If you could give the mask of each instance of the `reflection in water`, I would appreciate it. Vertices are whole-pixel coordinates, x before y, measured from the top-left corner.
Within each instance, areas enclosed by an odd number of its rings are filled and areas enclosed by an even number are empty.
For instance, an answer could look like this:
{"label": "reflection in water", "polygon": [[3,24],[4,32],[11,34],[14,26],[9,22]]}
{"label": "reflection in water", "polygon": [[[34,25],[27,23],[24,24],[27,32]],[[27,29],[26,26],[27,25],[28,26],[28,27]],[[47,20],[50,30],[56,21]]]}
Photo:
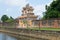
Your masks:
{"label": "reflection in water", "polygon": [[6,35],[4,34],[2,34],[2,40],[6,40]]}
{"label": "reflection in water", "polygon": [[0,33],[0,40],[18,40],[15,38],[2,33]]}
{"label": "reflection in water", "polygon": [[49,39],[44,39],[40,38],[42,39],[37,39],[25,37],[23,36],[20,38],[15,38],[11,36],[6,35],[8,34],[0,33],[0,40],[47,40]]}

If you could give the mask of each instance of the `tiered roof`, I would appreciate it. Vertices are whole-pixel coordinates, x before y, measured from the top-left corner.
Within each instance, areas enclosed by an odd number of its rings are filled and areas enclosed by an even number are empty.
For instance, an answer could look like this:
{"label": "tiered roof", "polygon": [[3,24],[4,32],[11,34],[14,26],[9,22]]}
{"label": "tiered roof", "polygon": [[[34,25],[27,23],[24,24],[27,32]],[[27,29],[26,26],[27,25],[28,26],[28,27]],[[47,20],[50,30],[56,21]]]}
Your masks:
{"label": "tiered roof", "polygon": [[24,18],[29,18],[27,17],[32,18],[36,18],[38,17],[34,15],[33,10],[34,10],[32,6],[28,6],[30,5],[28,3],[24,8],[23,6],[22,15],[19,17],[23,19]]}

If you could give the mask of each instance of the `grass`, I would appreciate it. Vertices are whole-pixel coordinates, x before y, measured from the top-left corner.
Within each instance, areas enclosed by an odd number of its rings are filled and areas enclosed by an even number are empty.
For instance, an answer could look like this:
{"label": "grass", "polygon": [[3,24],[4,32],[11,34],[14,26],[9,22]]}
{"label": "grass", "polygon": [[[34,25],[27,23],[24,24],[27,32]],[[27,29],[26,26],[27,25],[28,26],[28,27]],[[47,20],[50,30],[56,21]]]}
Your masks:
{"label": "grass", "polygon": [[[27,28],[29,31],[29,29],[34,30],[45,30],[56,31],[60,31],[60,28]],[[7,28],[15,28],[11,26],[9,27]],[[6,27],[1,27],[0,25],[0,28],[4,28]]]}
{"label": "grass", "polygon": [[45,30],[56,31],[60,31],[60,28],[30,28],[33,30]]}

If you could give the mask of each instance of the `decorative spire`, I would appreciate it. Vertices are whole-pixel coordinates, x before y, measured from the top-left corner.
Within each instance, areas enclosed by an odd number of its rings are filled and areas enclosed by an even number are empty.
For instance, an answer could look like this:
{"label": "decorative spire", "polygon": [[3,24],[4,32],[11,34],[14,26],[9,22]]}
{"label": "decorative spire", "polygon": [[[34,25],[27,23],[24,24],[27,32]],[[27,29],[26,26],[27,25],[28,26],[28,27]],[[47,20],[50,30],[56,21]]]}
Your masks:
{"label": "decorative spire", "polygon": [[29,3],[25,6],[28,7],[29,7]]}

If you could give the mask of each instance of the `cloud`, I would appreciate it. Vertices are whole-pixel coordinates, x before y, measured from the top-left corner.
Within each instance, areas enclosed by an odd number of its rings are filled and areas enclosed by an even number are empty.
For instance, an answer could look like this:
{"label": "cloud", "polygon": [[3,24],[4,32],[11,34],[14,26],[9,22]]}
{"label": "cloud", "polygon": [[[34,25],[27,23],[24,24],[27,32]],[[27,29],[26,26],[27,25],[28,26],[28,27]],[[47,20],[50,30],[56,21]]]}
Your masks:
{"label": "cloud", "polygon": [[50,4],[51,4],[53,0],[52,1],[46,4],[46,5],[50,6]]}
{"label": "cloud", "polygon": [[1,1],[3,0],[0,0]]}
{"label": "cloud", "polygon": [[[23,6],[24,7],[28,2],[29,4],[28,0],[5,0],[5,3],[10,6],[20,6],[19,11],[20,9],[20,14]],[[52,1],[51,2],[44,4],[40,5],[42,4],[38,5],[38,4],[34,6],[33,6],[35,10],[34,9],[34,13],[37,15],[41,15],[39,16],[43,17],[43,14],[42,14],[45,10],[45,5],[48,5],[49,6]],[[32,4],[31,3],[31,5],[32,5]]]}
{"label": "cloud", "polygon": [[10,7],[11,5],[11,7],[15,7],[15,6],[19,7],[19,11],[23,10],[22,9],[22,7],[23,7],[30,2],[27,1],[29,0],[5,0],[4,3]]}
{"label": "cloud", "polygon": [[7,15],[9,13],[4,13],[4,15]]}
{"label": "cloud", "polygon": [[34,7],[34,13],[39,16],[42,17],[43,17],[43,12],[47,11],[45,10],[45,6],[48,5],[49,6],[50,5],[52,1],[51,2],[43,4],[38,5],[38,4],[32,7]]}
{"label": "cloud", "polygon": [[35,14],[40,16],[43,17],[43,14],[42,14],[45,10],[45,5],[36,5],[34,8],[34,12]]}
{"label": "cloud", "polygon": [[4,0],[0,0],[0,5],[3,1]]}
{"label": "cloud", "polygon": [[2,13],[5,15],[7,15],[9,11],[9,9],[7,9]]}
{"label": "cloud", "polygon": [[[3,7],[6,8],[6,10],[5,9],[3,14],[9,14],[9,12],[12,14],[14,11],[21,11],[23,6],[24,7],[28,3],[28,0],[0,0],[2,3],[0,3],[0,4],[3,4]],[[14,10],[14,9],[20,8],[18,10]],[[12,8],[14,11],[12,12]],[[20,12],[20,13],[22,13]],[[5,7],[4,6],[5,6]],[[6,7],[7,7],[7,8]]]}
{"label": "cloud", "polygon": [[29,2],[26,0],[5,0],[5,4],[6,4],[10,6],[23,6]]}
{"label": "cloud", "polygon": [[[21,13],[22,8],[24,7],[27,3],[31,3],[31,2],[29,2],[29,0],[0,0],[0,2],[2,2],[2,4],[4,4],[4,5],[8,5],[8,6],[6,6],[8,8],[4,11],[5,12],[4,14],[8,14],[10,12],[11,14],[15,12],[15,9],[13,7],[16,7],[17,8],[18,7],[18,10],[16,10],[17,11]],[[47,4],[48,5],[53,1],[49,2],[49,3],[43,4],[41,5],[41,4],[34,5],[34,3],[33,4],[31,4],[34,9],[34,12],[36,15],[40,15],[42,18],[43,14],[42,14],[45,11],[45,5]],[[12,8],[14,11],[12,12]],[[11,8],[10,6],[12,6]],[[17,13],[17,12],[14,15]],[[5,6],[4,7],[5,8]],[[32,1],[32,0],[31,1]],[[17,7],[16,6],[17,6]]]}

